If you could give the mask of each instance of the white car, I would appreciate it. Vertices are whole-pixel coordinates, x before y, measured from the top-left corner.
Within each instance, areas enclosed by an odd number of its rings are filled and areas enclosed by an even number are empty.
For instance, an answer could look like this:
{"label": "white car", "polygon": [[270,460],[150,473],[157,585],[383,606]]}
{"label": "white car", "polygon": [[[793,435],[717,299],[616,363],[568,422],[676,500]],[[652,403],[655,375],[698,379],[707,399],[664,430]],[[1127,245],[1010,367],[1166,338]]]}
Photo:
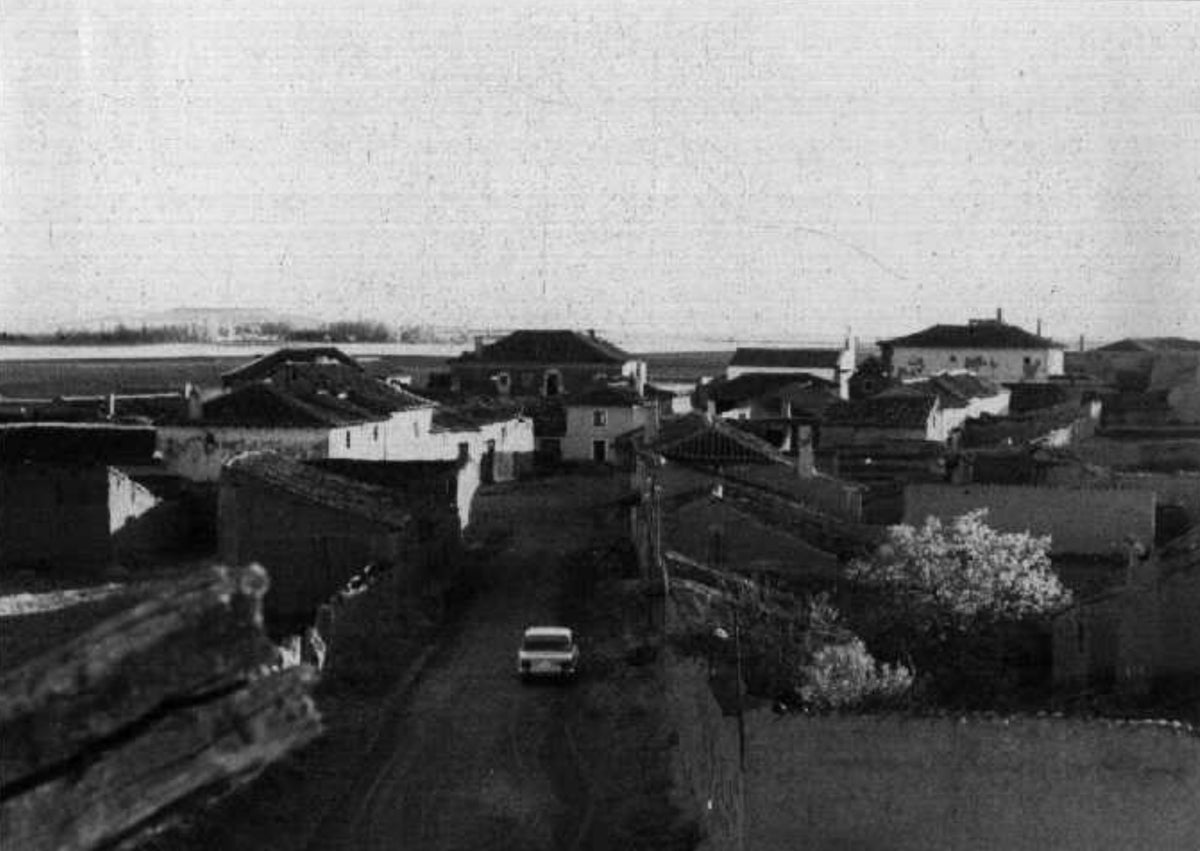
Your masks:
{"label": "white car", "polygon": [[559,626],[534,626],[525,630],[518,653],[518,674],[524,679],[535,677],[572,677],[576,674],[579,663],[579,650],[571,629]]}

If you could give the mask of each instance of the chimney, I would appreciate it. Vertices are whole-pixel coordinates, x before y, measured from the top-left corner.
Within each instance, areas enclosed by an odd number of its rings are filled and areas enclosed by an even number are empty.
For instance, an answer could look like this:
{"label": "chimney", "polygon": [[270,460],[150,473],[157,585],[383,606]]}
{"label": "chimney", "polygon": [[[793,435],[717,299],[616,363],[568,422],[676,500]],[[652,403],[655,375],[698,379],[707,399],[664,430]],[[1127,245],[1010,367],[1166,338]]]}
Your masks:
{"label": "chimney", "polygon": [[705,414],[706,417],[710,422],[716,418],[716,404],[714,399],[707,399]]}
{"label": "chimney", "polygon": [[998,307],[996,311],[996,322],[1003,324],[1003,319],[1002,308]]}
{"label": "chimney", "polygon": [[594,340],[596,339],[596,334],[595,329],[587,329],[587,333],[588,337]]}
{"label": "chimney", "polygon": [[1036,335],[1041,337],[1042,333],[1042,321],[1040,317],[1038,317],[1036,323]]}
{"label": "chimney", "polygon": [[481,354],[484,344],[484,336],[480,335],[476,335],[474,338],[474,350],[475,354]]}
{"label": "chimney", "polygon": [[202,419],[203,409],[201,398],[198,388],[194,385],[190,383],[186,383],[184,387],[184,394],[187,407],[187,418],[191,421],[197,421]]}

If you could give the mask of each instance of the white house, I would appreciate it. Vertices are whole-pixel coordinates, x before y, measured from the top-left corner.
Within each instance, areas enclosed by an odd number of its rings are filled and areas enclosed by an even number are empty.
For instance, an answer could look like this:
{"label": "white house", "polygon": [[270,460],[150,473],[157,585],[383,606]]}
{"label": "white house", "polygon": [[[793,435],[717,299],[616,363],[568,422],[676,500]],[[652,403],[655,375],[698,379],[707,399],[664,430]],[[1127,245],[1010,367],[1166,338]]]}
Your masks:
{"label": "white house", "polygon": [[917,333],[880,342],[884,357],[894,376],[901,378],[914,377],[964,369],[995,382],[1043,381],[1064,373],[1064,347],[1056,342],[1003,322],[1002,315],[998,310],[996,319],[971,320],[967,325],[935,325]]}
{"label": "white house", "polygon": [[657,403],[642,396],[633,387],[598,385],[565,399],[566,421],[566,433],[562,440],[562,456],[564,460],[588,460],[605,463],[613,463],[615,459],[613,448],[616,438],[638,428],[646,428],[646,439],[653,439],[657,433],[659,420]]}
{"label": "white house", "polygon": [[839,398],[849,399],[849,379],[855,369],[855,353],[852,345],[848,344],[841,348],[756,348],[738,347],[726,370],[726,379],[733,379],[749,373],[776,374],[805,374],[826,380],[837,386]]}

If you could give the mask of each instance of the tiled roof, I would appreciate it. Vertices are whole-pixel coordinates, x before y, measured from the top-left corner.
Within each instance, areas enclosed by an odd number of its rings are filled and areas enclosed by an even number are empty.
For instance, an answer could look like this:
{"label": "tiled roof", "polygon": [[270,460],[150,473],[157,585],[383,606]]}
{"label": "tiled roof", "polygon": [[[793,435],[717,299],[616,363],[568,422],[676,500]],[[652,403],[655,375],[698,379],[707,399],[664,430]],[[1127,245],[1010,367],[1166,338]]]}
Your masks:
{"label": "tiled roof", "polygon": [[702,386],[702,394],[721,404],[733,404],[763,398],[768,396],[782,398],[785,391],[809,389],[822,393],[837,385],[815,376],[779,373],[758,373],[752,372],[743,374],[731,379],[719,379]]}
{"label": "tiled roof", "polygon": [[409,522],[410,514],[401,496],[389,488],[373,485],[322,470],[284,457],[273,452],[255,451],[236,456],[226,463],[222,473],[222,479],[235,482],[247,478],[266,484],[314,504],[346,513],[394,529],[403,528]]}
{"label": "tiled roof", "polygon": [[524,407],[514,401],[488,396],[480,396],[472,398],[460,398],[439,405],[434,415],[435,426],[441,417],[444,423],[455,421],[469,423],[476,426],[508,421],[525,417]]}
{"label": "tiled roof", "polygon": [[1144,352],[1148,353],[1174,351],[1200,351],[1200,341],[1177,337],[1157,337],[1153,338],[1127,338],[1092,350],[1099,352]]}
{"label": "tiled roof", "polygon": [[265,380],[290,365],[337,364],[360,372],[364,369],[359,363],[336,347],[328,346],[313,347],[282,348],[222,375],[222,381],[226,386],[246,382]]}
{"label": "tiled roof", "polygon": [[795,462],[767,441],[718,418],[697,413],[663,421],[656,441],[647,448],[671,460],[702,463],[779,464],[793,467]]}
{"label": "tiled roof", "polygon": [[892,386],[877,394],[877,398],[937,396],[943,408],[965,408],[973,398],[988,398],[996,395],[1000,392],[994,385],[971,374],[965,373],[941,373]]}
{"label": "tiled roof", "polygon": [[860,426],[910,428],[924,428],[938,401],[936,396],[904,397],[876,396],[867,399],[839,402],[826,409],[823,421],[825,425],[840,426]]}
{"label": "tiled roof", "polygon": [[570,407],[576,406],[601,407],[630,407],[648,404],[648,400],[643,396],[638,394],[635,388],[625,385],[594,384],[577,393],[573,393],[564,397],[564,404]]}
{"label": "tiled roof", "polygon": [[996,349],[1064,348],[1061,344],[1031,333],[1019,327],[992,320],[986,320],[963,325],[938,324],[911,335],[880,341],[880,345],[897,347],[969,349],[973,348]]}
{"label": "tiled roof", "polygon": [[818,348],[766,348],[738,347],[729,365],[737,367],[790,368],[799,370],[810,369],[834,369],[838,367],[841,350]]}
{"label": "tiled roof", "polygon": [[155,431],[152,427],[81,423],[20,423],[0,426],[0,463],[33,462],[83,464],[150,464],[155,450]]}
{"label": "tiled roof", "polygon": [[624,363],[632,359],[631,355],[607,341],[590,333],[567,330],[518,330],[493,343],[483,346],[479,352],[465,352],[457,361],[464,363],[534,363],[538,364],[599,363]]}
{"label": "tiled roof", "polygon": [[204,403],[199,424],[256,427],[335,427],[389,419],[392,413],[432,406],[431,402],[411,393],[356,374],[349,382],[344,374],[333,380],[320,369],[308,371],[300,378],[279,385],[274,380],[244,384],[223,395]]}

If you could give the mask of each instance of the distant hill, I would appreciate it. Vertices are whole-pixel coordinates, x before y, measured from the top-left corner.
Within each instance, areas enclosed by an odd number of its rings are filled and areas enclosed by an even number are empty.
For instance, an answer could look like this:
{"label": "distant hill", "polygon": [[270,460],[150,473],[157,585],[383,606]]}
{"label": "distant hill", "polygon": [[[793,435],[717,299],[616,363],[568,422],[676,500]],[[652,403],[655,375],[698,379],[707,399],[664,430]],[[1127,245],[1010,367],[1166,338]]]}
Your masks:
{"label": "distant hill", "polygon": [[312,317],[264,308],[183,307],[163,311],[117,316],[107,316],[81,323],[79,328],[89,330],[105,330],[121,325],[128,327],[159,327],[184,326],[224,327],[270,323],[286,324],[296,328],[316,328],[322,325],[324,321]]}

